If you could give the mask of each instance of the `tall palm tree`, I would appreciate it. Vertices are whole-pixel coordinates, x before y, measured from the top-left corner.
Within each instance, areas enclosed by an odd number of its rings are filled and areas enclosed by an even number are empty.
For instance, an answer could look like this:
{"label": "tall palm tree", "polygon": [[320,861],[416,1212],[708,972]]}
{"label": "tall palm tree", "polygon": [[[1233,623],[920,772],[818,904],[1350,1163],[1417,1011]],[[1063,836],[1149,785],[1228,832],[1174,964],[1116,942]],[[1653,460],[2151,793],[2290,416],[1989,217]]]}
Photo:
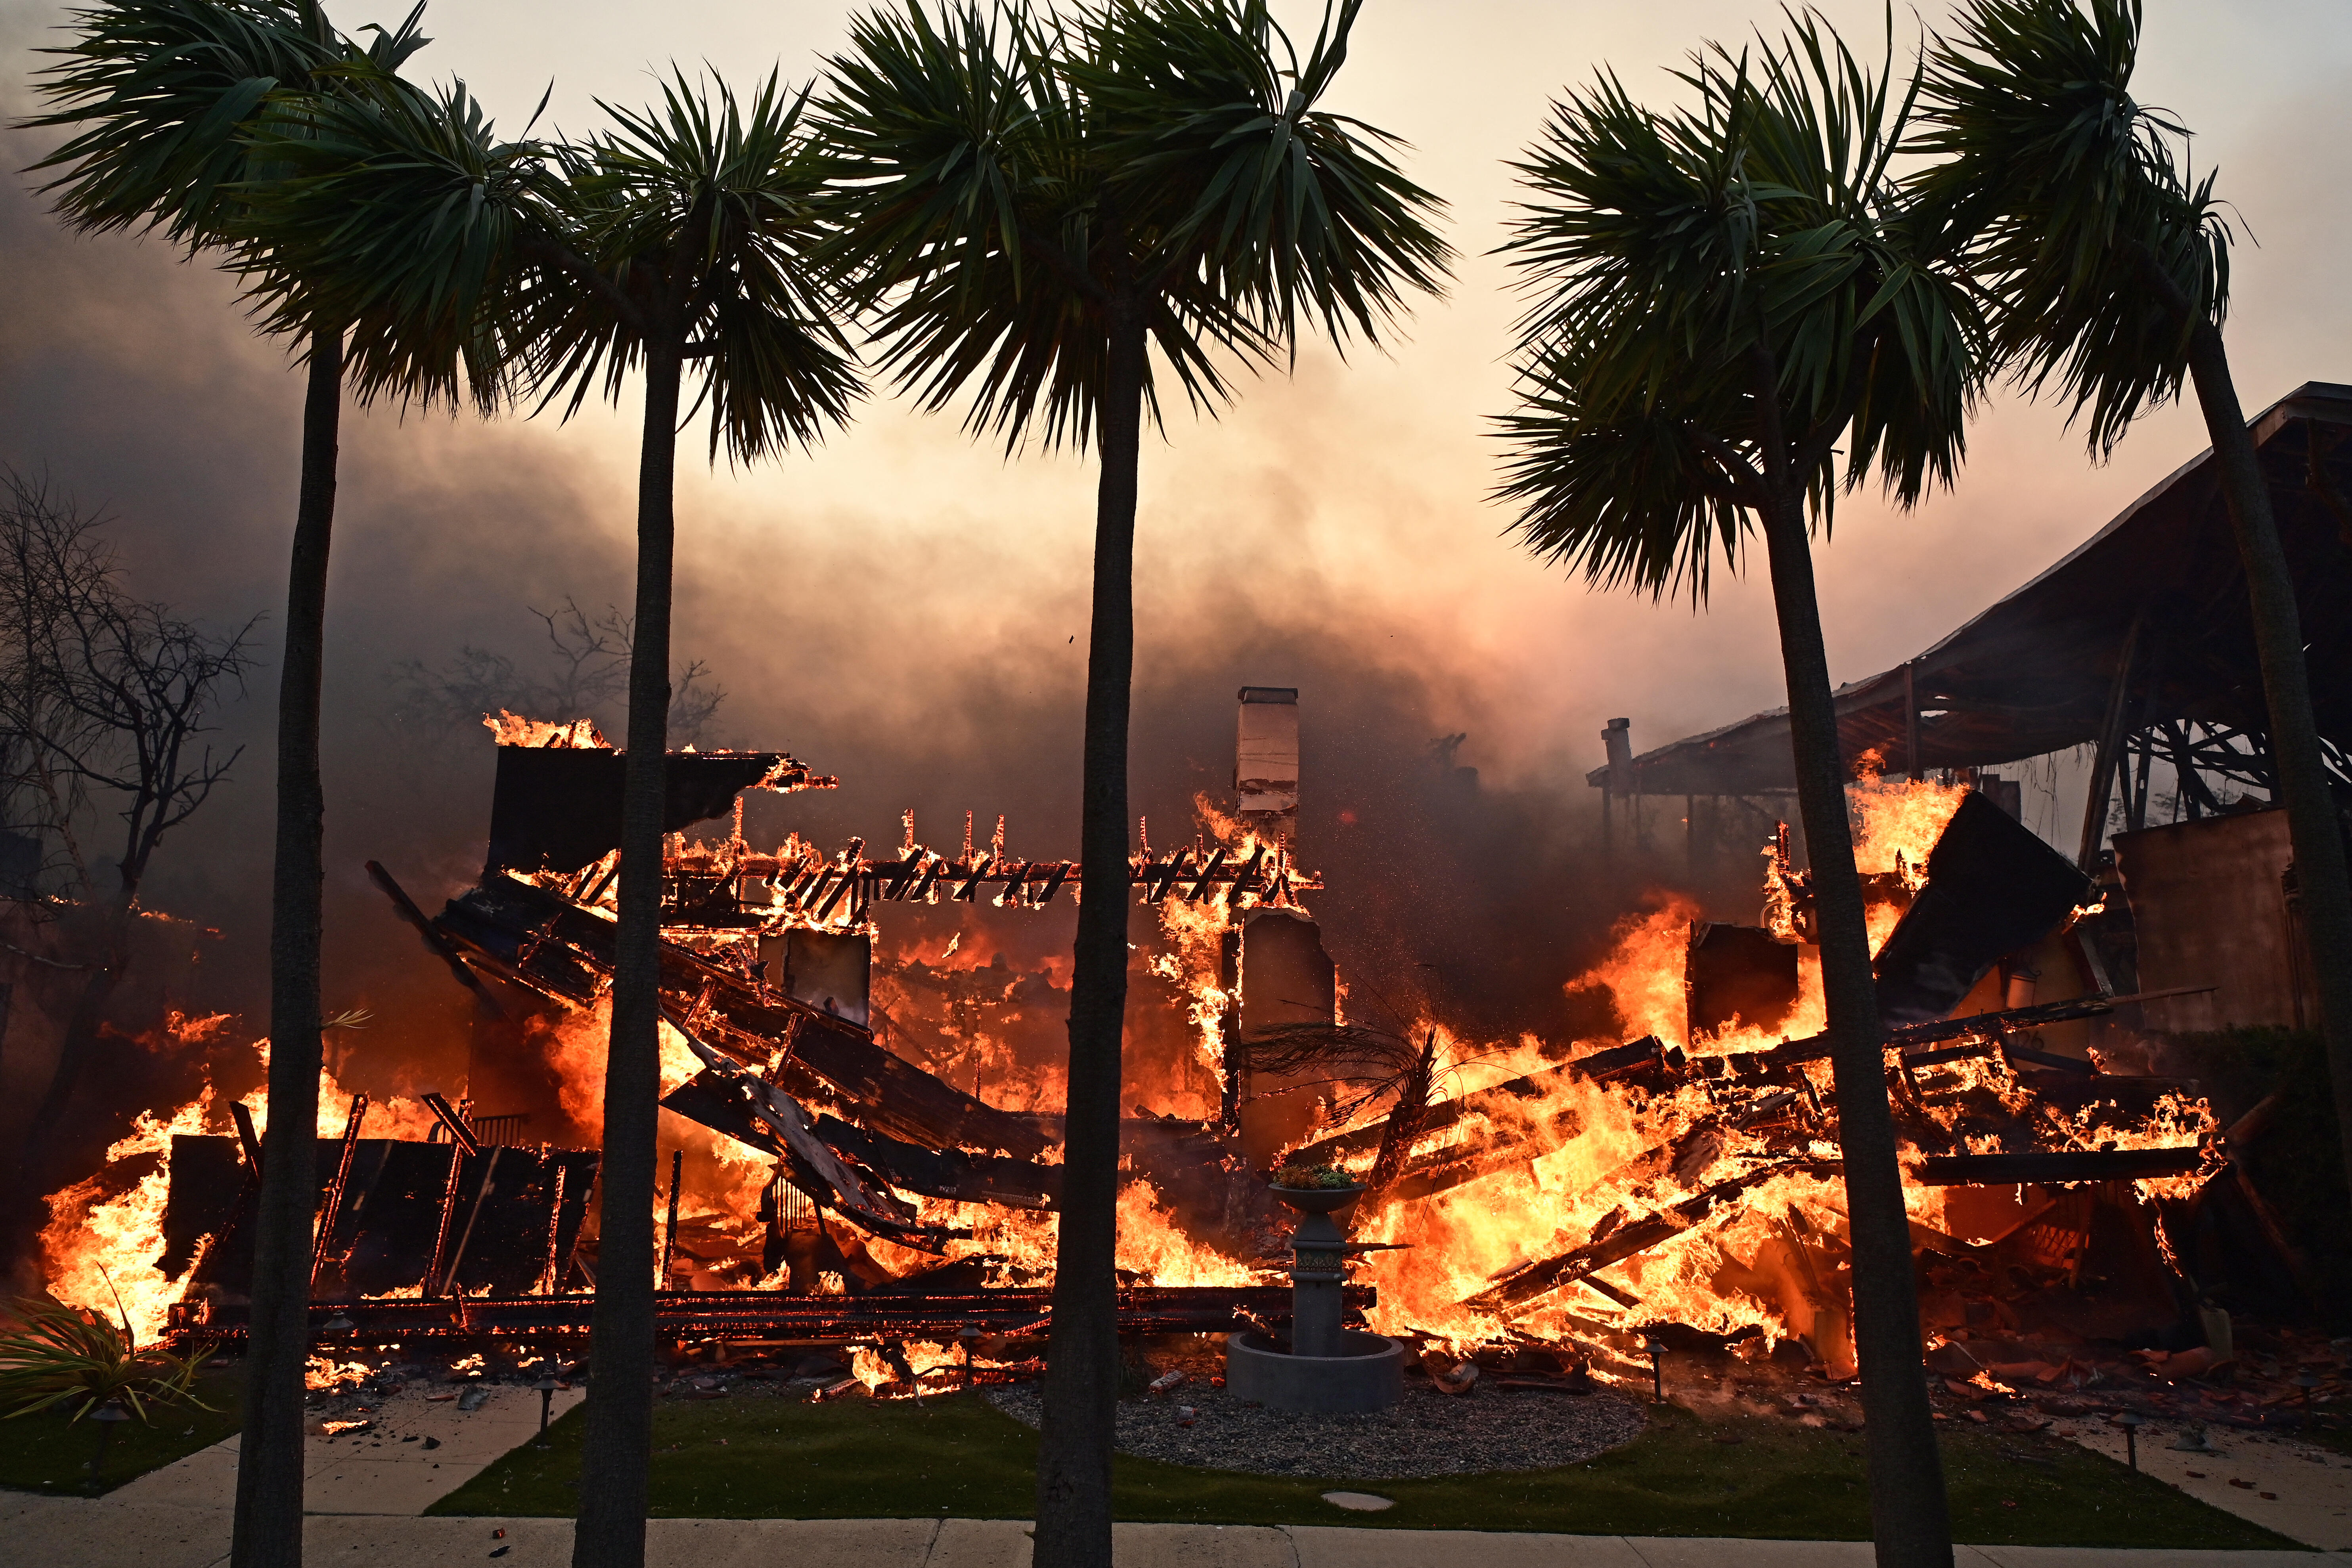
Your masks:
{"label": "tall palm tree", "polygon": [[677,435],[688,372],[699,379],[693,412],[708,407],[710,454],[749,462],[813,442],[846,418],[862,388],[854,355],[834,321],[835,299],[810,256],[829,231],[822,213],[829,164],[803,123],[806,95],[786,95],[773,74],[749,98],[673,73],[658,106],[640,113],[599,102],[612,126],[576,145],[496,142],[459,89],[432,114],[391,93],[349,93],[313,107],[299,135],[263,149],[292,168],[257,219],[297,254],[310,283],[349,310],[379,312],[400,330],[519,371],[546,401],[574,413],[595,395],[618,401],[637,372],[643,404],[637,501],[638,561],[630,663],[616,959],[605,1092],[599,1282],[593,1330],[591,1402],[573,1560],[584,1568],[643,1563],[655,1334],[653,1231],[659,1049],[659,933]]}
{"label": "tall palm tree", "polygon": [[709,405],[710,452],[748,462],[816,439],[827,426],[846,422],[861,382],[809,255],[826,232],[817,211],[827,168],[802,121],[806,95],[787,99],[772,74],[744,105],[723,86],[713,94],[677,77],[666,86],[660,109],[640,114],[604,106],[614,126],[564,158],[552,225],[526,245],[551,282],[532,336],[551,387],[569,387],[573,408],[596,388],[617,397],[632,367],[642,368],[643,422],[637,501],[638,553],[630,671],[614,1000],[605,1092],[600,1275],[592,1344],[593,1382],[573,1561],[578,1568],[636,1568],[644,1561],[655,1328],[653,1228],[658,1089],[659,923],[675,518],[676,440],[686,367],[699,371],[698,405]]}
{"label": "tall palm tree", "polygon": [[1128,907],[1127,764],[1134,625],[1132,575],[1139,437],[1146,418],[1160,423],[1161,374],[1198,406],[1230,399],[1235,370],[1291,351],[1301,328],[1375,342],[1400,312],[1405,290],[1440,288],[1448,249],[1426,222],[1440,205],[1390,163],[1394,138],[1318,107],[1345,58],[1360,0],[1342,0],[1302,58],[1260,0],[1108,0],[1053,13],[1025,4],[947,5],[935,14],[911,3],[856,19],[824,113],[846,167],[838,259],[857,276],[898,383],[933,410],[970,393],[968,427],[1002,435],[1012,450],[1032,433],[1099,452],[1082,790],[1082,884],[1070,1020],[1064,1185],[1038,1485],[1035,1560],[1055,1567],[1109,1561],[1109,1461],[1116,1389],[1115,1216]]}
{"label": "tall palm tree", "polygon": [[[1971,263],[1995,300],[1996,351],[2031,391],[2053,390],[2085,415],[2091,450],[2104,458],[2138,415],[2192,386],[2202,413],[2247,588],[2279,793],[2286,807],[2340,1126],[2352,1131],[2352,879],[2313,710],[2295,584],[2277,530],[2269,489],[2234,386],[2221,331],[2228,305],[2230,229],[2220,215],[2211,172],[2195,179],[2184,164],[2185,127],[2130,94],[2142,25],[2138,0],[1969,0],[1930,49],[1918,148],[1943,157],[1916,177],[1922,195],[1969,246]],[[2352,1136],[2343,1152],[2352,1177]]]}
{"label": "tall palm tree", "polygon": [[157,231],[192,254],[211,254],[239,271],[269,304],[264,328],[299,342],[307,376],[279,695],[271,950],[270,1106],[257,1209],[252,1326],[232,1558],[238,1568],[299,1563],[301,1547],[302,1406],[314,1192],[311,1176],[320,1050],[320,948],[324,796],[318,757],[326,589],[348,349],[362,349],[358,394],[427,403],[457,392],[461,359],[478,398],[495,400],[498,378],[472,342],[415,341],[387,321],[310,296],[299,269],[253,216],[256,199],[282,172],[254,153],[265,121],[299,119],[299,105],[342,91],[345,79],[366,79],[373,93],[414,96],[393,73],[427,41],[418,30],[423,5],[362,46],[335,32],[314,0],[103,0],[74,16],[73,38],[38,84],[53,109],[26,124],[74,133],[34,168],[59,171],[46,187],[65,221],[83,232]]}
{"label": "tall palm tree", "polygon": [[1713,47],[1679,75],[1691,106],[1665,111],[1637,105],[1612,74],[1558,102],[1540,141],[1517,167],[1529,194],[1505,248],[1537,294],[1518,326],[1523,405],[1502,422],[1512,450],[1501,495],[1518,505],[1517,527],[1535,553],[1579,570],[1593,584],[1706,599],[1715,553],[1737,570],[1752,527],[1762,533],[1778,619],[1799,801],[1811,859],[1853,1252],[1853,1288],[1874,1533],[1880,1563],[1948,1567],[1951,1543],[1940,1466],[1923,1383],[1911,1248],[1885,1080],[1876,999],[1810,551],[1812,529],[1827,531],[1834,492],[1875,476],[1905,507],[1955,473],[1979,376],[1982,331],[1963,276],[1920,240],[1889,165],[1912,102],[1891,69],[1862,67],[1834,33],[1810,16],[1740,58]]}

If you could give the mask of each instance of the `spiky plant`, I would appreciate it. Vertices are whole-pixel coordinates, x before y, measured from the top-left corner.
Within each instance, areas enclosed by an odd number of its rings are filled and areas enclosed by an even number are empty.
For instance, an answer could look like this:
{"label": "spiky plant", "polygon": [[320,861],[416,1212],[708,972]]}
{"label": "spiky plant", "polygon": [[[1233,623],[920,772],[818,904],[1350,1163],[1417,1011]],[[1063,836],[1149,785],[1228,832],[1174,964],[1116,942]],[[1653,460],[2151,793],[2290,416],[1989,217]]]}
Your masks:
{"label": "spiky plant", "polygon": [[68,1425],[94,1416],[99,1434],[97,1452],[90,1467],[93,1486],[101,1484],[105,1452],[113,1422],[127,1417],[151,1425],[153,1408],[184,1405],[214,1409],[194,1393],[194,1381],[210,1351],[183,1357],[159,1346],[141,1347],[126,1312],[118,1322],[101,1313],[65,1306],[46,1299],[26,1299],[12,1304],[16,1325],[0,1334],[0,1404],[12,1420],[65,1407]]}

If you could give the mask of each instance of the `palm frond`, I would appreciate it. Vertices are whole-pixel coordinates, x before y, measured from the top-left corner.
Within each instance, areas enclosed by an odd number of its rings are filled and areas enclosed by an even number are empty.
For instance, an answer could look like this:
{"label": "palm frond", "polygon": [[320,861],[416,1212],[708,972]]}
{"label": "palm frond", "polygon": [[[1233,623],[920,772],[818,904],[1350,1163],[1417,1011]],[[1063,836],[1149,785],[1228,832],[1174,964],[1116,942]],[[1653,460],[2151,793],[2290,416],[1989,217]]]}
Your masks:
{"label": "palm frond", "polygon": [[1086,46],[1063,68],[1087,100],[1108,188],[1118,195],[1123,218],[1150,246],[1141,266],[1154,274],[1195,278],[1215,298],[1230,300],[1265,338],[1295,347],[1302,313],[1338,346],[1357,334],[1372,342],[1402,315],[1406,291],[1443,292],[1451,250],[1431,226],[1444,204],[1404,176],[1387,154],[1401,140],[1317,106],[1342,64],[1362,0],[1342,0],[1336,14],[1328,6],[1315,44],[1303,60],[1261,0],[1117,0],[1078,22]]}
{"label": "palm frond", "polygon": [[[543,214],[546,240],[582,259],[602,283],[547,265],[518,333],[536,345],[534,375],[546,397],[615,396],[645,351],[647,328],[685,334],[698,383],[696,409],[708,409],[711,452],[747,461],[819,438],[826,426],[845,421],[864,387],[855,357],[837,324],[843,303],[815,255],[827,238],[828,154],[805,126],[806,93],[788,96],[772,73],[745,102],[722,83],[699,84],[674,72],[658,105],[640,112],[602,104],[614,126],[555,158]],[[615,295],[638,300],[641,310],[615,310]]]}
{"label": "palm frond", "polygon": [[545,149],[534,142],[505,142],[462,81],[429,95],[390,75],[373,59],[360,59],[326,71],[327,90],[278,95],[249,138],[255,157],[271,174],[237,188],[244,205],[226,229],[241,245],[237,266],[268,330],[297,332],[320,319],[347,325],[346,376],[362,403],[382,396],[429,405],[467,393],[487,412],[509,393],[524,347],[514,335],[536,278],[520,253],[543,202]]}
{"label": "palm frond", "polygon": [[2142,21],[2138,0],[1968,0],[1928,49],[1916,150],[1936,159],[1912,179],[1917,203],[1966,249],[1982,286],[2000,301],[1993,348],[2026,389],[2066,399],[2095,455],[2109,452],[2136,417],[2179,393],[2190,337],[2200,321],[2221,320],[2227,306],[2231,229],[2215,199],[2211,174],[2194,180],[2185,169],[2184,129],[2167,113],[2138,103],[2130,92]]}
{"label": "palm frond", "polygon": [[173,241],[194,248],[215,245],[238,200],[231,189],[248,176],[245,133],[274,92],[309,87],[311,73],[342,58],[343,48],[313,0],[108,0],[74,14],[74,42],[41,51],[62,58],[36,77],[37,91],[54,107],[20,123],[27,129],[64,128],[75,134],[32,166],[32,172],[62,171],[40,188],[69,224],[88,231],[160,228]]}
{"label": "palm frond", "polygon": [[[1930,245],[1891,168],[1917,95],[1917,79],[1862,62],[1823,21],[1794,14],[1788,35],[1738,50],[1710,45],[1675,75],[1691,92],[1674,110],[1643,106],[1610,71],[1559,100],[1536,145],[1515,166],[1528,195],[1502,249],[1523,276],[1531,301],[1517,321],[1520,403],[1497,431],[1511,449],[1498,497],[1519,507],[1514,527],[1538,554],[1579,570],[1593,584],[1706,599],[1713,559],[1738,567],[1749,511],[1776,463],[1792,461],[1816,527],[1827,528],[1836,491],[1875,479],[1906,507],[1956,474],[1987,353],[1988,330],[1975,293],[1948,251]],[[1785,451],[1768,447],[1759,375],[1768,367]]]}
{"label": "palm frond", "polygon": [[827,256],[874,312],[886,368],[929,409],[969,396],[967,425],[1017,445],[1034,428],[1048,446],[1091,439],[1108,374],[1111,313],[1134,309],[1156,353],[1144,387],[1148,417],[1160,422],[1163,375],[1197,408],[1213,408],[1233,395],[1232,365],[1264,363],[1294,345],[1303,318],[1340,343],[1356,334],[1375,342],[1398,316],[1404,291],[1442,286],[1447,248],[1423,220],[1438,204],[1398,174],[1382,151],[1392,140],[1315,107],[1344,56],[1356,5],[1347,4],[1302,63],[1261,5],[1226,0],[1126,0],[1051,13],[1022,3],[950,5],[935,14],[913,0],[902,10],[857,17],[819,112],[841,164],[839,233]]}

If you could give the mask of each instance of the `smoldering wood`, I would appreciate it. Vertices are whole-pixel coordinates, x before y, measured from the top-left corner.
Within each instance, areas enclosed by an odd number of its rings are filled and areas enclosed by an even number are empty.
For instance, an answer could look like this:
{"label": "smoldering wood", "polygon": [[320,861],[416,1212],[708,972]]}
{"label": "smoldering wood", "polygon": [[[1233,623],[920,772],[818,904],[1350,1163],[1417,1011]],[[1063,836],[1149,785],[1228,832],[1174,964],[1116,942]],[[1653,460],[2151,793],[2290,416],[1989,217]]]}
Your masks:
{"label": "smoldering wood", "polygon": [[1685,1199],[1638,1219],[1615,1226],[1603,1237],[1551,1258],[1520,1265],[1498,1277],[1489,1288],[1466,1299],[1464,1305],[1485,1310],[1525,1310],[1528,1305],[1602,1268],[1645,1252],[1709,1221],[1722,1206],[1774,1176],[1799,1172],[1824,1175],[1838,1169],[1837,1161],[1799,1160],[1773,1163],[1713,1184]]}
{"label": "smoldering wood", "polygon": [[457,949],[438,931],[379,861],[368,860],[364,867],[374,885],[386,896],[401,919],[417,931],[428,949],[443,961],[453,976],[495,1016],[503,1016],[505,1013],[486,984],[469,967]]}
{"label": "smoldering wood", "polygon": [[[802,1297],[763,1291],[665,1292],[656,1300],[656,1332],[667,1340],[722,1340],[811,1344],[869,1343],[885,1339],[952,1339],[958,1329],[971,1325],[990,1335],[1042,1333],[1051,1321],[1050,1288],[1004,1288],[952,1294],[867,1293]],[[316,1335],[338,1314],[351,1321],[350,1339],[452,1349],[519,1340],[541,1344],[586,1340],[595,1300],[592,1293],[551,1296],[512,1294],[313,1303],[310,1328]],[[1118,1295],[1118,1328],[1123,1334],[1213,1333],[1289,1318],[1291,1289],[1287,1285],[1241,1287],[1123,1287]],[[173,1344],[208,1343],[234,1353],[246,1341],[248,1309],[240,1301],[200,1300],[177,1302],[169,1310],[168,1334]],[[1357,1326],[1379,1300],[1372,1286],[1344,1286],[1343,1305]]]}
{"label": "smoldering wood", "polygon": [[360,1131],[369,1105],[365,1093],[354,1094],[348,1111],[344,1135],[341,1141],[336,1173],[320,1205],[315,1232],[310,1289],[316,1294],[320,1266],[326,1256],[327,1241],[333,1234],[344,1203]]}
{"label": "smoldering wood", "polygon": [[1781,941],[1767,929],[1722,922],[1693,921],[1685,951],[1686,1038],[1719,1032],[1735,1022],[1764,1031],[1777,1028],[1796,1006],[1800,994],[1798,943]]}
{"label": "smoldering wood", "polygon": [[[620,844],[624,752],[589,747],[500,745],[498,750],[486,873],[508,869],[573,871],[602,859]],[[665,758],[664,833],[726,816],[741,792],[753,787],[783,790],[834,787],[835,780],[816,776],[794,759],[782,752],[672,752]]]}
{"label": "smoldering wood", "polygon": [[937,1251],[949,1237],[970,1233],[919,1224],[912,1210],[875,1173],[819,1137],[807,1110],[788,1094],[737,1068],[716,1062],[664,1100],[662,1105],[786,1163],[795,1184],[823,1208],[833,1210],[864,1228],[905,1245]]}
{"label": "smoldering wood", "polygon": [[[1498,1112],[1523,1117],[1525,1113],[1512,1110],[1513,1102],[1541,1101],[1551,1096],[1565,1079],[1607,1081],[1640,1077],[1662,1079],[1693,1062],[1722,1058],[1686,1058],[1678,1047],[1670,1047],[1653,1035],[1619,1047],[1610,1047],[1482,1089],[1430,1103],[1423,1113],[1415,1137],[1428,1139],[1475,1115],[1494,1119]],[[1377,1150],[1386,1134],[1390,1120],[1386,1117],[1315,1142],[1294,1152],[1292,1158],[1309,1163],[1334,1163]],[[1576,1111],[1565,1106],[1547,1119],[1547,1124],[1573,1136]]]}
{"label": "smoldering wood", "polygon": [[1923,1162],[1916,1178],[1923,1185],[2011,1185],[2023,1184],[2055,1185],[2071,1183],[2131,1180],[2185,1175],[2198,1172],[2206,1162],[2207,1152],[2200,1145],[2172,1148],[2055,1151],[1930,1156]]}
{"label": "smoldering wood", "polygon": [[[470,1217],[470,1237],[436,1274],[431,1266],[459,1145],[362,1137],[352,1140],[343,1199],[330,1217],[327,1199],[343,1163],[342,1145],[322,1141],[317,1152],[320,1216],[314,1300],[336,1301],[425,1288],[429,1279],[446,1279],[446,1289],[517,1293],[530,1289],[542,1271],[551,1230],[556,1254],[567,1258],[577,1243],[601,1157],[595,1151],[501,1146],[495,1172],[477,1159],[460,1170],[456,1207],[461,1226]],[[175,1134],[163,1220],[164,1247],[160,1265],[175,1275],[196,1264],[191,1291],[199,1296],[241,1301],[249,1285],[253,1237],[236,1219],[246,1177],[234,1136]]]}
{"label": "smoldering wood", "polygon": [[[665,941],[661,952],[663,990],[725,1028],[705,1032],[723,1048],[734,1036],[747,1063],[765,1068],[772,1061],[787,1091],[804,1098],[809,1077],[818,1080],[815,1098],[837,1097],[881,1131],[934,1148],[971,1147],[1034,1158],[1045,1143],[1029,1126],[880,1047],[865,1028],[788,997],[762,996],[755,983],[705,962],[681,946]],[[534,883],[499,874],[453,901],[434,923],[455,941],[479,953],[516,982],[573,1006],[592,1005],[601,994],[614,963],[612,922]],[[785,1079],[787,1066],[802,1081]]]}
{"label": "smoldering wood", "polygon": [[2094,896],[2090,879],[1975,790],[1962,799],[1927,858],[1927,878],[1874,960],[1881,1017],[1888,1026],[1943,1020],[2001,957],[2040,942]]}

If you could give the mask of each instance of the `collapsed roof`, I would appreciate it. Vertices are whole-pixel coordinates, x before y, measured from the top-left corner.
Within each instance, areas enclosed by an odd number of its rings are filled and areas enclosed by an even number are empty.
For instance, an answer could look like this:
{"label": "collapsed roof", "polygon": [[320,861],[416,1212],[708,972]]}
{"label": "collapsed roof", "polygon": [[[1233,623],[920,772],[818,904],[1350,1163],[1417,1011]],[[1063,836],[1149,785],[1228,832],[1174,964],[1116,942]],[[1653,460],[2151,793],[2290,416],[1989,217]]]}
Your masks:
{"label": "collapsed roof", "polygon": [[[1993,766],[2099,740],[2121,670],[2130,681],[2129,731],[2170,721],[2258,737],[2268,728],[2244,581],[2210,448],[2171,474],[2063,559],[1911,660],[1836,690],[1841,749],[1850,763],[1874,749],[1889,773]],[[2251,422],[2297,589],[2319,729],[2338,749],[2352,742],[2352,385],[2309,382]],[[1760,795],[1794,789],[1787,710],[1781,707],[1633,757],[1615,794]],[[1611,768],[1588,773],[1591,787],[1611,787]],[[1917,711],[1916,755],[1908,713]]]}

